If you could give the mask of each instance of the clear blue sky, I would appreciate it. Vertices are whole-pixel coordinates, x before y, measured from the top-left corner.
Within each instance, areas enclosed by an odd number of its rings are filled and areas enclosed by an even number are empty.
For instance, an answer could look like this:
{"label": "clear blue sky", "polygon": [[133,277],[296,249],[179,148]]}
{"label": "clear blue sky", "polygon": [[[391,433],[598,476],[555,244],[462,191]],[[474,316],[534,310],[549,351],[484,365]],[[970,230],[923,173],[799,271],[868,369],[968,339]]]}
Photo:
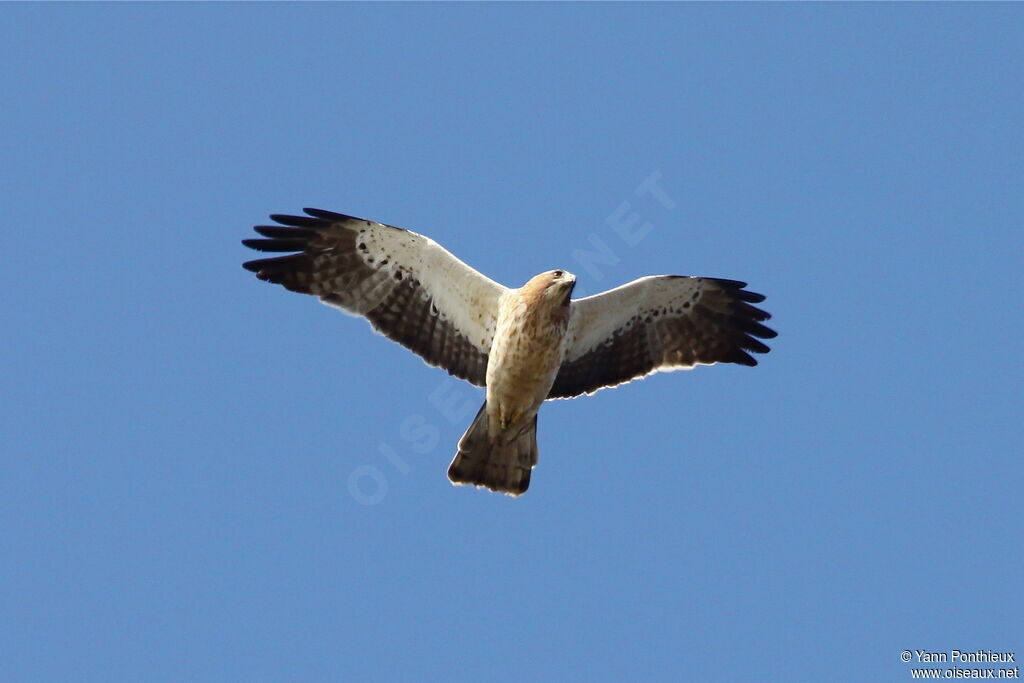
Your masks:
{"label": "clear blue sky", "polygon": [[[4,233],[0,514],[0,676],[5,680],[379,680],[393,679],[910,680],[902,649],[1016,651],[1024,658],[1021,266],[1024,216],[1024,5],[688,5],[8,4],[0,8]],[[650,273],[696,274],[741,279],[763,294],[779,335],[757,369],[718,366],[659,376],[591,397],[547,404],[540,414],[540,465],[521,500],[449,485],[445,473],[456,442],[483,396],[315,300],[263,284],[240,268],[251,226],[309,205],[385,221],[430,235],[479,270],[512,287],[547,268],[571,269],[589,294]],[[609,224],[619,211],[651,224],[643,239],[626,241]],[[654,173],[670,202],[635,192]],[[605,262],[586,269],[578,252],[607,247]]]}

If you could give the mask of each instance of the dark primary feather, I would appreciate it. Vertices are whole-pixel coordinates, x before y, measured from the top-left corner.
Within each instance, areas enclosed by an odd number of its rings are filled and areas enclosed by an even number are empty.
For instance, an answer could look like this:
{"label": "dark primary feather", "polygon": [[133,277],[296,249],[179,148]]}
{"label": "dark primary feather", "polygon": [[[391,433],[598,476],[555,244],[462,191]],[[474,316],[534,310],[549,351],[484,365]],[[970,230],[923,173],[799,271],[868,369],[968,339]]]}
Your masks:
{"label": "dark primary feather", "polygon": [[307,208],[302,209],[305,213],[317,218],[333,222],[359,221],[363,219],[343,214],[320,209],[312,208]]}
{"label": "dark primary feather", "polygon": [[307,229],[291,227],[273,226],[255,226],[254,230],[265,237],[286,239],[293,238],[300,238],[309,240],[317,236],[317,231],[313,229]]}
{"label": "dark primary feather", "polygon": [[308,239],[300,238],[279,238],[277,239],[248,239],[242,240],[243,245],[259,251],[270,252],[291,252],[304,250],[308,242]]}
{"label": "dark primary feather", "polygon": [[325,220],[317,217],[289,215],[285,214],[271,214],[270,219],[283,225],[304,228],[317,228],[323,226]]}

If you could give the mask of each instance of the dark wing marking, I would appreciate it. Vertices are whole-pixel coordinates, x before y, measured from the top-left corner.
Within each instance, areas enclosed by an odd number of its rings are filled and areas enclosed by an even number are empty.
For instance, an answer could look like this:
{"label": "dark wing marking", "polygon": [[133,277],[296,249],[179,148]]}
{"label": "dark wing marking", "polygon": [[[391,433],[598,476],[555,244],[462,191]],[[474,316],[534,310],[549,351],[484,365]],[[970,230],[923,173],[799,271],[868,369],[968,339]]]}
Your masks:
{"label": "dark wing marking", "polygon": [[281,285],[291,291],[318,296],[322,301],[348,313],[367,317],[374,329],[421,356],[429,364],[442,367],[451,374],[483,387],[485,381],[487,360],[494,329],[499,297],[506,289],[463,263],[432,240],[413,232],[367,220],[316,209],[305,209],[307,216],[271,215],[279,225],[254,227],[263,238],[242,240],[247,247],[266,252],[296,252],[243,263],[243,267],[257,274],[260,279]]}
{"label": "dark wing marking", "polygon": [[572,302],[570,329],[573,341],[547,398],[567,398],[628,382],[655,372],[690,368],[696,365],[723,362],[753,366],[758,363],[749,353],[766,353],[771,349],[757,339],[772,339],[777,333],[760,323],[771,318],[768,313],[752,305],[764,300],[764,296],[745,290],[746,283],[730,280],[674,276],[656,276],[641,279],[607,292]]}

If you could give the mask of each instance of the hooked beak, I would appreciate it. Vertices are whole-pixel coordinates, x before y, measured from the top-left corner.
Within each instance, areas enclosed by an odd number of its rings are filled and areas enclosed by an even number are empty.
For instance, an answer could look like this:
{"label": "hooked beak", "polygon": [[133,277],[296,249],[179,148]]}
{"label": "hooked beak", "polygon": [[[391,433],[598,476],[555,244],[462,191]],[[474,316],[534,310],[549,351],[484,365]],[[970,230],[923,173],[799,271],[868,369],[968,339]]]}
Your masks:
{"label": "hooked beak", "polygon": [[568,304],[571,298],[574,288],[576,284],[576,280],[574,277],[572,280],[568,281],[565,287],[565,294],[564,303]]}

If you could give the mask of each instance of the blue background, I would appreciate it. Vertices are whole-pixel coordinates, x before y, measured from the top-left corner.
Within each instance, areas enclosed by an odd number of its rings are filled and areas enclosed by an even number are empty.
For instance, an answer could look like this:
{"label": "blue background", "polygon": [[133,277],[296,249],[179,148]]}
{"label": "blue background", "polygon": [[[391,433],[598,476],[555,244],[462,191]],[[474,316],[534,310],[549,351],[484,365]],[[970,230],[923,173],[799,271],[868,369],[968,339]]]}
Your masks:
{"label": "blue background", "polygon": [[[4,231],[0,521],[4,680],[673,679],[710,680],[908,680],[901,649],[1024,651],[1021,482],[1022,248],[1024,9],[1022,5],[6,5],[1,8]],[[431,236],[477,269],[512,287],[551,267],[575,271],[588,294],[652,273],[740,278],[765,295],[779,336],[757,369],[724,366],[660,375],[591,397],[545,404],[539,424],[541,463],[521,500],[449,485],[444,471],[483,395],[313,300],[258,282],[238,264],[254,255],[239,244],[268,213],[321,207],[396,224]],[[647,235],[627,242],[611,224],[634,214]],[[635,191],[653,173],[672,205]],[[605,245],[605,261],[584,267],[595,245]]]}

